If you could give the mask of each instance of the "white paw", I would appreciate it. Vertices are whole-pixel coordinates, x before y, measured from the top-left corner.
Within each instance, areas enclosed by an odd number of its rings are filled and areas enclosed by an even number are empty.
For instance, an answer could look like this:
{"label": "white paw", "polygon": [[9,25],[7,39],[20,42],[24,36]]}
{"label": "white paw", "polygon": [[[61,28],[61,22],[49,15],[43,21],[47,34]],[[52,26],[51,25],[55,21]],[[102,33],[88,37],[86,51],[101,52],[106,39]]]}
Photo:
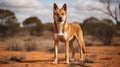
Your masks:
{"label": "white paw", "polygon": [[54,61],[53,63],[52,61],[52,64],[56,64],[58,63]]}
{"label": "white paw", "polygon": [[83,59],[78,60],[81,62],[83,62]]}
{"label": "white paw", "polygon": [[63,35],[62,31],[61,33],[58,33],[58,35]]}
{"label": "white paw", "polygon": [[74,61],[76,59],[71,58],[70,61]]}
{"label": "white paw", "polygon": [[71,62],[67,61],[66,60],[65,64],[69,64]]}

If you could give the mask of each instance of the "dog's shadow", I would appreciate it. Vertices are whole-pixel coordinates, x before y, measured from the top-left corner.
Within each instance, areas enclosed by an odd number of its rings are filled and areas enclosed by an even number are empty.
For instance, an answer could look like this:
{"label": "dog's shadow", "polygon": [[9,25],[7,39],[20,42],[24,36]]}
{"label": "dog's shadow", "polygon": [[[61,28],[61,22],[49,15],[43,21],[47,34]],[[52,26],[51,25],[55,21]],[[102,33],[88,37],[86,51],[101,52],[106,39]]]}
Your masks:
{"label": "dog's shadow", "polygon": [[21,61],[21,63],[31,63],[42,62],[52,62],[54,60],[23,60],[25,61]]}
{"label": "dog's shadow", "polygon": [[[52,63],[53,61],[53,59],[49,58],[51,59],[45,60],[22,60],[21,63],[34,63],[39,62],[44,63],[42,62],[47,63]],[[64,58],[60,58],[59,61],[64,61],[65,59]]]}

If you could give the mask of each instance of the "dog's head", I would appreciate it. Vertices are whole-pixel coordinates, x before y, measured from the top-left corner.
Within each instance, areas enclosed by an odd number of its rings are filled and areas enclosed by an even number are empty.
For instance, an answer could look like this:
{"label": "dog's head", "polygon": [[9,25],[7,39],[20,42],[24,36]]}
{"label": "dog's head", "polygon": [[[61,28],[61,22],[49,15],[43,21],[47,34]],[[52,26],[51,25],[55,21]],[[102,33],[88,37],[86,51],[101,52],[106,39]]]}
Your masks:
{"label": "dog's head", "polygon": [[62,22],[64,23],[66,20],[67,14],[66,16],[67,9],[67,5],[65,4],[61,7],[63,8],[58,8],[58,7],[54,2],[53,9],[53,17],[55,22],[63,23]]}

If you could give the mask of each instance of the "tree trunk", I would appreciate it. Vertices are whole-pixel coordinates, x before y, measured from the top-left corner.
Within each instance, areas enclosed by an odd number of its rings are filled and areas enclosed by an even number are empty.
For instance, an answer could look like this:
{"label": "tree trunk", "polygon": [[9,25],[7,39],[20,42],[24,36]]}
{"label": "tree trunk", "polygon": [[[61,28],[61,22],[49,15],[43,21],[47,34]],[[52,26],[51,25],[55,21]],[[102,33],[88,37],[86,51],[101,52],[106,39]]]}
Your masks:
{"label": "tree trunk", "polygon": [[120,25],[120,21],[118,21],[117,24]]}

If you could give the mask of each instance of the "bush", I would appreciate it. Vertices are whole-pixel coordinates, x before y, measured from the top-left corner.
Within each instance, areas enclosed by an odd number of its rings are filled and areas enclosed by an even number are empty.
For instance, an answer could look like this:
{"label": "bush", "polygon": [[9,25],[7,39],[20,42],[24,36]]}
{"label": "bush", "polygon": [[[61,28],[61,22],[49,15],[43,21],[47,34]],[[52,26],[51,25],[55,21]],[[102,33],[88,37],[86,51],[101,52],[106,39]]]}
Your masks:
{"label": "bush", "polygon": [[[89,35],[90,35],[94,36],[99,39],[105,44],[103,45],[111,45],[111,41],[115,32],[114,29],[114,25],[112,24],[113,22],[109,20],[105,20],[105,19],[101,21],[97,19],[93,18],[88,18],[90,19],[86,19],[83,24],[84,31],[87,32],[84,34]],[[110,21],[110,22],[109,23],[109,21]]]}

